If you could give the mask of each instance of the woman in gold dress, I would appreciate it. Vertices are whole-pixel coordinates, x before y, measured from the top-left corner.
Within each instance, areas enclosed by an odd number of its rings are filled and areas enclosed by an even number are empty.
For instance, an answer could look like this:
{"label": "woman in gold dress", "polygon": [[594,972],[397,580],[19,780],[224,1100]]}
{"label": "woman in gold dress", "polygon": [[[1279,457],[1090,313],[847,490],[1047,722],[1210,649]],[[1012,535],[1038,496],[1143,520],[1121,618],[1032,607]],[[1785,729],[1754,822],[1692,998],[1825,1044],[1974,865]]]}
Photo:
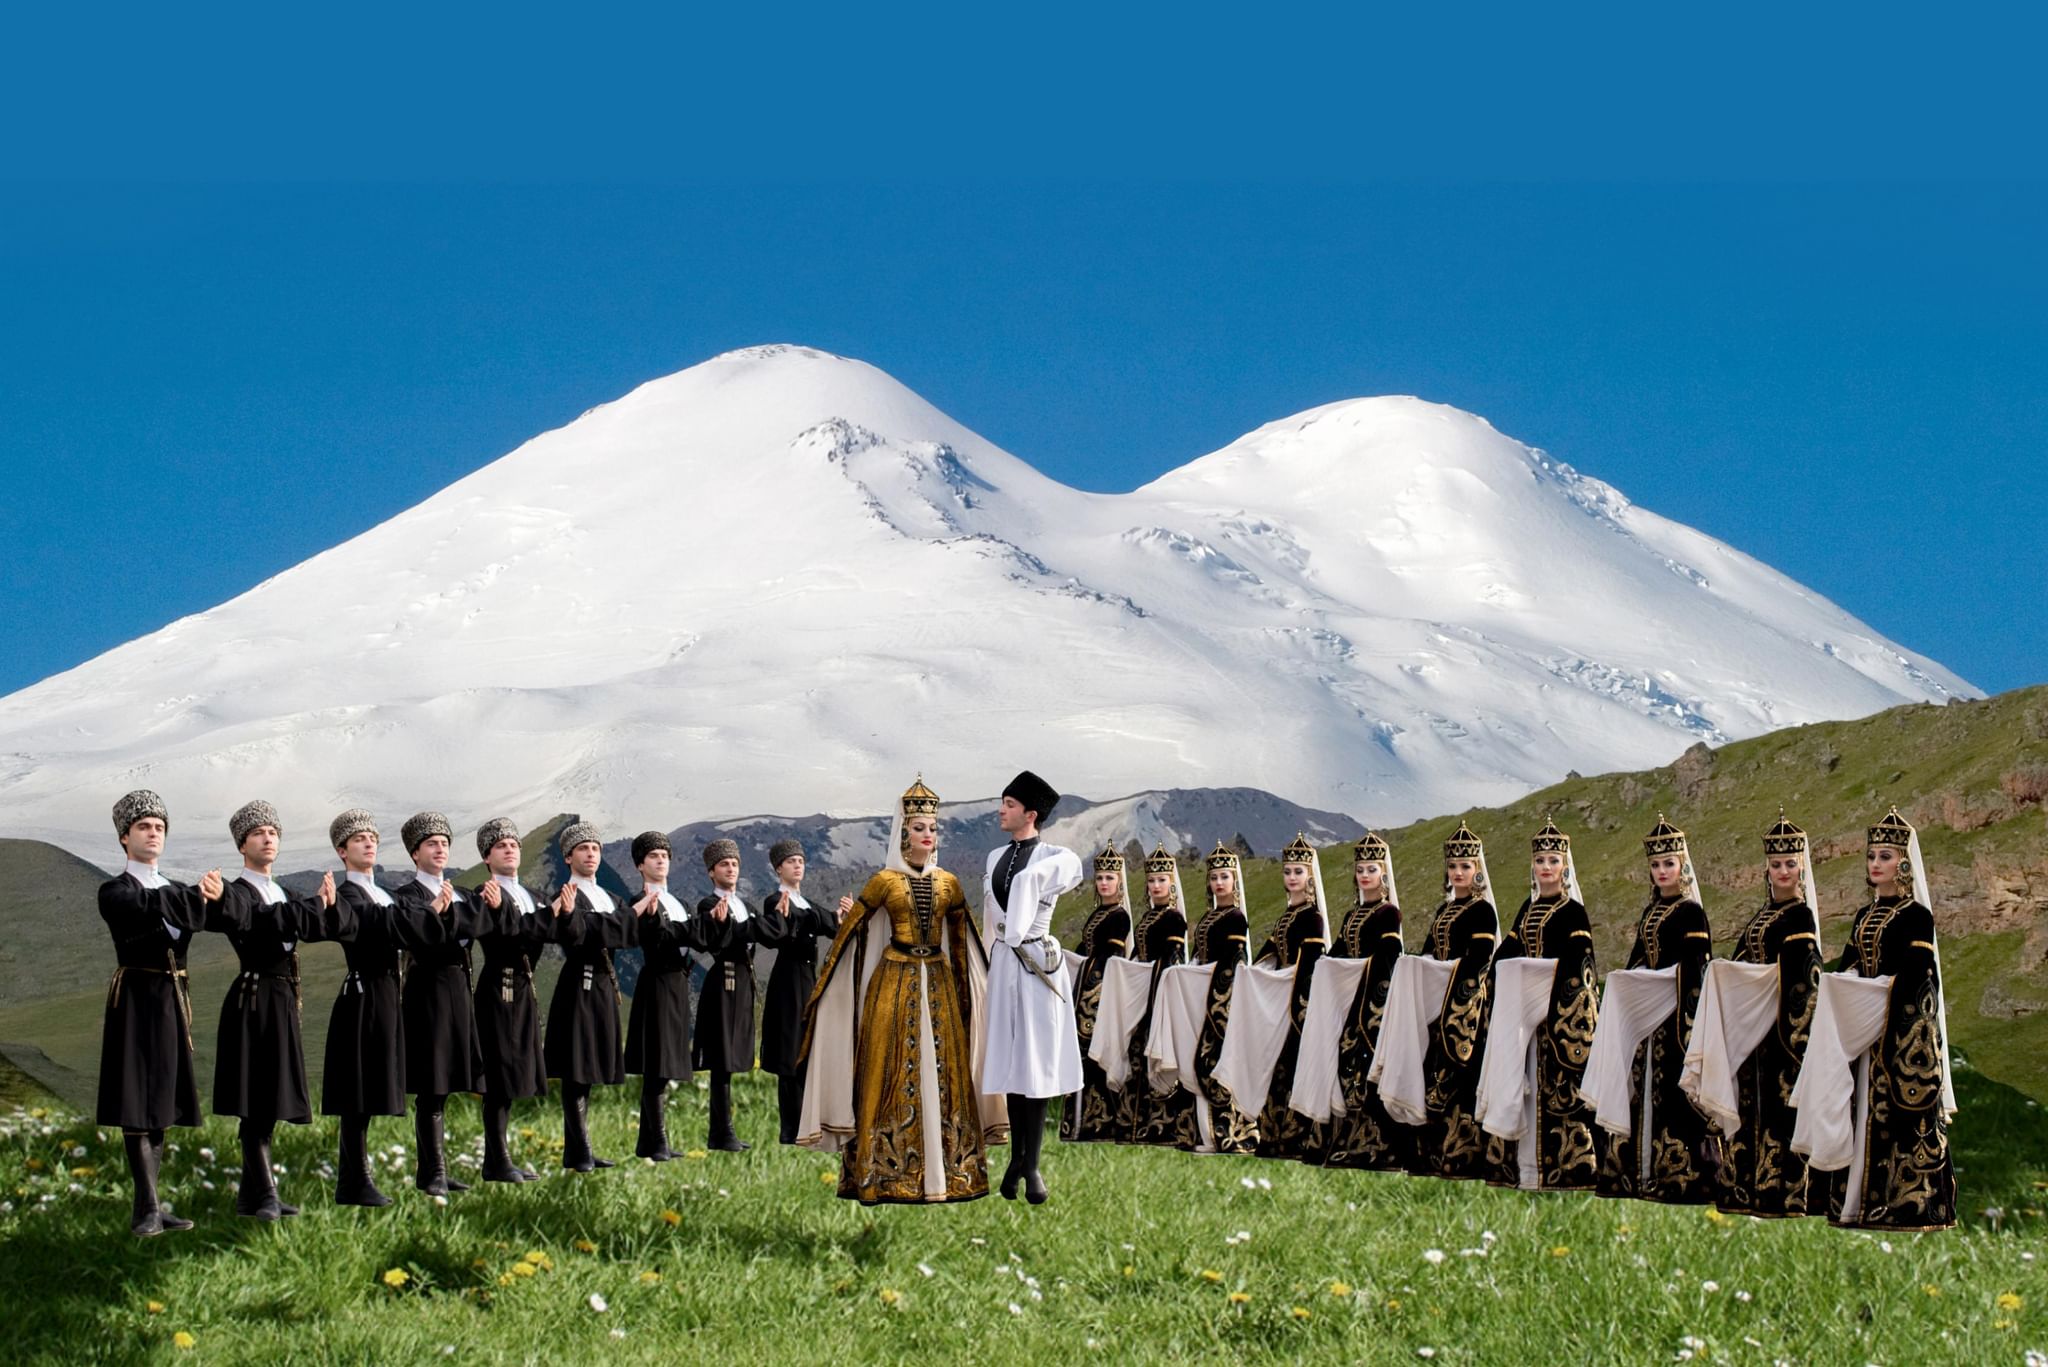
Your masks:
{"label": "woman in gold dress", "polygon": [[920,779],[901,797],[884,868],[872,877],[842,921],[807,1008],[803,1047],[806,1087],[798,1144],[843,1155],[838,1195],[865,1203],[935,1203],[975,1199],[988,1194],[986,1146],[1009,1138],[1003,1098],[982,1096],[978,1078],[982,1058],[987,968],[982,942],[956,877],[937,866],[938,798]]}

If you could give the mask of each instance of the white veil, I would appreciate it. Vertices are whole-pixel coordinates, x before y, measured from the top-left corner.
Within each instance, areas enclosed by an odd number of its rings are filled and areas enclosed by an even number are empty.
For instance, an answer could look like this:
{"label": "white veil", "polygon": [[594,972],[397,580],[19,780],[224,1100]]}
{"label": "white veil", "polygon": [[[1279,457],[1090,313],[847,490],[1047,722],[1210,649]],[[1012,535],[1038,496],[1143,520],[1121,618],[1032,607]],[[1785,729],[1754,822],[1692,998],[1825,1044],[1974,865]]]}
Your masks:
{"label": "white veil", "polygon": [[[912,872],[903,851],[905,820],[899,803],[890,827],[884,865],[885,869],[908,875]],[[938,847],[935,842],[932,859],[923,872],[930,873],[938,870]]]}

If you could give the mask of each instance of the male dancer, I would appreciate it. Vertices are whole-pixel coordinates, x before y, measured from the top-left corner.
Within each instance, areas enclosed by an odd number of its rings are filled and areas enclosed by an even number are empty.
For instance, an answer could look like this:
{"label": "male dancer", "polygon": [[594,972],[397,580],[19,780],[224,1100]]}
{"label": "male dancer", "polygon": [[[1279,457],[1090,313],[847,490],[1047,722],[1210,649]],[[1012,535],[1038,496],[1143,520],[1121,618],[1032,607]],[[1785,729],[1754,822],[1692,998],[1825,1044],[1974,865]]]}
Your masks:
{"label": "male dancer", "polygon": [[835,935],[838,923],[853,905],[852,897],[841,897],[835,912],[813,906],[801,890],[807,861],[801,844],[792,838],[773,843],[768,854],[777,879],[777,888],[762,900],[757,942],[777,950],[766,987],[761,1026],[761,1067],[778,1078],[779,1143],[795,1144],[802,1106],[804,1069],[799,1056],[803,1034],[803,1016],[816,982],[817,939]]}
{"label": "male dancer", "polygon": [[634,903],[636,943],[643,949],[646,960],[632,999],[625,1050],[625,1071],[642,1076],[641,1114],[636,1156],[659,1163],[679,1156],[668,1147],[664,1103],[669,1081],[691,1078],[690,973],[696,962],[692,951],[713,951],[722,946],[728,925],[722,900],[708,916],[691,914],[667,888],[673,851],[669,837],[661,831],[646,831],[635,837],[631,849],[642,883],[642,893]]}
{"label": "male dancer", "polygon": [[713,883],[713,893],[697,902],[696,915],[724,921],[726,929],[716,945],[709,947],[714,959],[700,993],[693,1052],[695,1065],[711,1072],[708,1149],[740,1153],[752,1147],[737,1138],[732,1119],[730,1085],[732,1073],[752,1070],[755,1059],[753,948],[756,926],[737,889],[740,865],[738,845],[731,839],[716,839],[705,846],[702,858]]}
{"label": "male dancer", "polygon": [[474,987],[473,1008],[481,1053],[485,1152],[482,1180],[515,1183],[538,1180],[538,1173],[514,1164],[509,1157],[509,1122],[512,1103],[517,1099],[546,1096],[547,1083],[538,1010],[534,993],[533,965],[546,945],[556,940],[561,915],[518,881],[522,845],[516,825],[502,816],[482,823],[475,840],[491,876],[477,889],[476,899],[497,918],[494,926],[479,935],[484,952],[484,969]]}
{"label": "male dancer", "polygon": [[214,1106],[217,1114],[238,1117],[242,1167],[235,1208],[240,1215],[270,1221],[298,1214],[298,1207],[281,1202],[271,1163],[271,1141],[276,1123],[310,1124],[311,1102],[303,1053],[298,941],[332,938],[336,886],[330,871],[313,896],[289,899],[271,875],[282,837],[279,815],[269,802],[247,802],[228,821],[245,867],[227,885],[209,928],[224,931],[236,950],[241,970],[223,1001],[219,1023]]}
{"label": "male dancer", "polygon": [[578,821],[562,829],[557,844],[568,863],[571,876],[556,898],[556,914],[572,916],[567,929],[560,933],[567,957],[551,998],[544,1049],[548,1076],[561,1081],[565,1136],[562,1166],[571,1171],[588,1172],[615,1165],[593,1153],[588,1126],[588,1100],[592,1086],[623,1083],[618,982],[612,952],[630,942],[632,909],[617,902],[596,880],[603,853],[597,826]]}
{"label": "male dancer", "polygon": [[131,1232],[140,1238],[192,1228],[192,1222],[175,1216],[156,1190],[166,1126],[195,1127],[200,1121],[191,1041],[186,961],[191,935],[206,926],[209,911],[223,896],[224,884],[218,869],[206,873],[196,888],[171,882],[156,870],[168,831],[168,808],[156,793],[140,789],[124,795],[112,808],[113,825],[126,857],[122,873],[100,886],[97,907],[114,941],[118,963],[110,982],[104,1019],[96,1123],[121,1129],[134,1188]]}
{"label": "male dancer", "polygon": [[401,903],[417,910],[453,910],[462,916],[464,933],[441,945],[413,949],[402,990],[406,1087],[414,1096],[416,1139],[415,1186],[424,1193],[441,1196],[468,1190],[468,1185],[448,1176],[444,1144],[444,1106],[449,1094],[480,1091],[484,1080],[472,1006],[473,978],[470,950],[475,905],[446,876],[453,830],[443,814],[425,810],[408,819],[401,828],[402,842],[415,864],[414,878],[394,894]]}
{"label": "male dancer", "polygon": [[1071,978],[1058,942],[1049,932],[1057,898],[1083,881],[1083,863],[1072,850],[1042,842],[1038,827],[1049,819],[1060,795],[1042,779],[1027,769],[1005,787],[997,817],[1010,842],[988,855],[982,909],[989,964],[986,1058],[980,1087],[985,1094],[1004,1093],[1009,1107],[1011,1155],[999,1188],[1005,1199],[1015,1199],[1020,1180],[1031,1204],[1043,1204],[1048,1195],[1039,1166],[1049,1099],[1080,1090],[1082,1073]]}

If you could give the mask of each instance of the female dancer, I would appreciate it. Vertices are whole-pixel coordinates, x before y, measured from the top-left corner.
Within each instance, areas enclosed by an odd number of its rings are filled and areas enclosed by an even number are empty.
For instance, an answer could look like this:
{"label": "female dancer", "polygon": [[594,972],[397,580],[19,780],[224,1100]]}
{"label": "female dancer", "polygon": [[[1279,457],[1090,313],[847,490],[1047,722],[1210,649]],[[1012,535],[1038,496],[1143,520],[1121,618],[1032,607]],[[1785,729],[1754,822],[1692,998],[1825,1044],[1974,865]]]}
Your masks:
{"label": "female dancer", "polygon": [[1074,975],[1074,1009],[1082,1059],[1083,1086],[1065,1098],[1058,1134],[1063,1142],[1112,1140],[1118,1137],[1116,1123],[1119,1098],[1109,1088],[1101,1066],[1088,1056],[1100,1003],[1108,958],[1125,952],[1131,937],[1131,914],[1125,874],[1125,858],[1110,841],[1092,861],[1097,902],[1080,931],[1079,950],[1083,960]]}
{"label": "female dancer", "polygon": [[799,1144],[843,1156],[838,1195],[865,1203],[936,1203],[976,1199],[988,1194],[987,1145],[1008,1139],[1004,1098],[982,1096],[977,1071],[982,1051],[987,975],[986,956],[957,878],[937,865],[939,798],[919,778],[898,802],[886,867],[871,878],[840,925],[809,1004],[801,1052],[807,1066]]}

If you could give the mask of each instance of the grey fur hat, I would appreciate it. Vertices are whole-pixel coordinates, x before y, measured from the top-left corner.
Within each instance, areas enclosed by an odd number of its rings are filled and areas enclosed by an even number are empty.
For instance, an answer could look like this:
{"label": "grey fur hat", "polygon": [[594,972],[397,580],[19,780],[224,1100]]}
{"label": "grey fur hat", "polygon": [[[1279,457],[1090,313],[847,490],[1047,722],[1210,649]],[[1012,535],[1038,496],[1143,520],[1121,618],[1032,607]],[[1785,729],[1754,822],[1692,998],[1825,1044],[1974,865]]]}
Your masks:
{"label": "grey fur hat", "polygon": [[127,793],[116,802],[112,809],[112,821],[118,837],[125,838],[134,822],[145,817],[155,817],[163,820],[167,829],[169,824],[168,809],[162,798],[152,790],[140,789]]}
{"label": "grey fur hat", "polygon": [[254,800],[241,807],[229,819],[229,829],[235,845],[238,850],[251,832],[262,826],[268,825],[282,833],[281,819],[275,807],[267,801]]}
{"label": "grey fur hat", "polygon": [[651,853],[658,850],[672,852],[672,845],[668,835],[658,830],[649,830],[638,835],[632,840],[631,851],[633,863],[637,866]]}
{"label": "grey fur hat", "polygon": [[518,839],[520,834],[516,826],[509,818],[497,817],[486,821],[479,827],[476,838],[479,856],[487,857],[496,843],[507,838]]}
{"label": "grey fur hat", "polygon": [[578,821],[563,828],[558,837],[558,846],[561,853],[565,856],[574,850],[577,845],[588,842],[603,845],[597,826],[593,823]]}
{"label": "grey fur hat", "polygon": [[329,825],[330,845],[339,851],[354,835],[365,831],[380,835],[374,816],[367,809],[351,808],[337,815]]}
{"label": "grey fur hat", "polygon": [[439,812],[424,811],[414,815],[403,824],[401,831],[401,839],[408,855],[413,854],[424,840],[436,834],[452,841],[452,828],[447,818]]}
{"label": "grey fur hat", "polygon": [[804,856],[805,852],[800,842],[794,839],[783,839],[772,844],[769,851],[770,867],[779,868],[780,864],[789,858]]}
{"label": "grey fur hat", "polygon": [[723,859],[739,859],[740,851],[736,841],[728,838],[720,838],[709,842],[703,849],[703,862],[707,872]]}

